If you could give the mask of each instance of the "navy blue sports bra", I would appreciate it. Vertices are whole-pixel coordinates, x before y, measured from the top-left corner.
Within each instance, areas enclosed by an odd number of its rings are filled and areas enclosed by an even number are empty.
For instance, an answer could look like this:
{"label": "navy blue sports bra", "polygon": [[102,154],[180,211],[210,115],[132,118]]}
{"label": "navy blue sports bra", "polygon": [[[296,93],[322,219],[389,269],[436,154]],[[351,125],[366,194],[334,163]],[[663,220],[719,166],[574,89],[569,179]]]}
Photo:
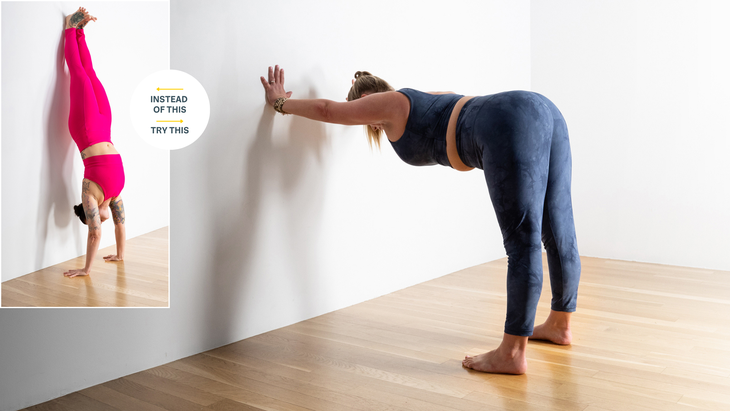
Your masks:
{"label": "navy blue sports bra", "polygon": [[446,149],[446,135],[449,119],[454,106],[463,95],[449,94],[434,95],[411,89],[405,88],[397,91],[405,95],[410,101],[410,110],[404,134],[395,142],[390,142],[399,157],[408,164],[416,166],[422,166],[440,164],[450,166]]}

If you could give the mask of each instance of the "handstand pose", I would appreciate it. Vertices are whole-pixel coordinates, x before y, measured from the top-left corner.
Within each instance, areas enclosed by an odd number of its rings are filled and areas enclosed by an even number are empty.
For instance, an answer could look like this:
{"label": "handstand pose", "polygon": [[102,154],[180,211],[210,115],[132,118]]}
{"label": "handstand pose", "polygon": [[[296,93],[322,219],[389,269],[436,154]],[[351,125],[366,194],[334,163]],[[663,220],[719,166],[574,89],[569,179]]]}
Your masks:
{"label": "handstand pose", "polygon": [[[557,344],[571,344],[570,315],[575,311],[580,269],[571,202],[571,157],[566,122],[556,106],[543,95],[525,91],[513,91],[478,97],[466,97],[450,93],[426,93],[411,89],[394,90],[387,82],[366,72],[357,72],[346,103],[320,99],[288,99],[292,94],[284,90],[284,71],[277,66],[273,70],[269,66],[268,79],[261,77],[267,101],[277,111],[306,117],[315,120],[347,125],[367,125],[369,142],[378,144],[383,130],[397,154],[406,163],[417,166],[441,164],[464,172],[476,167],[484,171],[490,196],[501,230],[508,259],[507,284],[507,315],[502,343],[496,350],[463,359],[462,366],[485,372],[519,374],[526,372],[527,364],[525,353],[528,338],[548,340]],[[542,285],[541,238],[547,252],[552,294],[551,311],[545,323],[533,328]]]}
{"label": "handstand pose", "polygon": [[86,263],[84,268],[69,270],[63,274],[68,277],[89,275],[92,263],[98,249],[101,238],[101,223],[109,218],[110,210],[114,220],[117,254],[105,256],[104,261],[122,261],[124,256],[125,236],[125,217],[124,206],[120,195],[125,179],[121,157],[111,142],[111,109],[104,89],[93,69],[91,58],[85,39],[83,28],[89,21],[96,21],[96,18],[88,14],[83,7],[66,17],[65,36],[65,58],[70,72],[70,95],[69,130],[81,153],[85,168],[82,184],[81,204],[74,206],[75,213],[88,228]]}

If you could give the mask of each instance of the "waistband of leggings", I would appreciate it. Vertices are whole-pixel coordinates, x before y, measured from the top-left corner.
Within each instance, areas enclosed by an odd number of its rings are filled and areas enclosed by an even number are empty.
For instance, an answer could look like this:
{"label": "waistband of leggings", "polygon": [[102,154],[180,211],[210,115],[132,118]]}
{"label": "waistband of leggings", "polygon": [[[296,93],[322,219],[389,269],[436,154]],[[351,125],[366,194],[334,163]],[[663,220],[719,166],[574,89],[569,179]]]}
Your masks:
{"label": "waistband of leggings", "polygon": [[105,165],[118,164],[122,164],[121,154],[104,154],[100,155],[89,157],[83,160],[85,166]]}

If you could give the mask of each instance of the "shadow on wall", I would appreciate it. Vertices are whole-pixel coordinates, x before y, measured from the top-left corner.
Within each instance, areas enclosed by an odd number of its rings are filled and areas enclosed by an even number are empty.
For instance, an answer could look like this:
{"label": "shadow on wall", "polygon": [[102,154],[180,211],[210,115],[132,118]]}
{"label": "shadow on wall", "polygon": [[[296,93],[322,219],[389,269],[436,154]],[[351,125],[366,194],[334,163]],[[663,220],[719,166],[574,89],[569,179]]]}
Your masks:
{"label": "shadow on wall", "polygon": [[[64,69],[64,46],[63,25],[61,27],[55,62],[54,78],[48,83],[54,85],[49,91],[44,110],[45,128],[45,149],[43,153],[40,187],[38,212],[36,266],[40,267],[44,265],[47,239],[50,224],[54,224],[56,228],[63,229],[72,223],[74,236],[70,238],[77,238],[80,228],[79,224],[73,223],[74,214],[73,207],[74,200],[71,195],[74,191],[71,187],[72,182],[75,145],[68,130],[69,94],[69,79]],[[82,253],[82,245],[77,243],[77,252]]]}
{"label": "shadow on wall", "polygon": [[[278,234],[287,241],[280,257],[288,269],[287,278],[272,272],[276,276],[287,282],[285,289],[294,289],[302,312],[312,312],[307,305],[313,296],[311,279],[315,272],[311,256],[315,255],[313,239],[318,237],[324,189],[324,175],[321,165],[323,143],[326,137],[323,125],[299,118],[292,119],[291,142],[284,147],[275,147],[272,143],[274,112],[265,107],[259,122],[254,142],[250,146],[242,168],[238,170],[227,168],[227,173],[242,173],[242,183],[240,187],[228,186],[224,189],[239,190],[243,201],[238,204],[224,205],[225,213],[215,220],[215,254],[212,258],[211,280],[209,284],[209,305],[206,321],[209,333],[229,342],[236,337],[233,330],[240,329],[242,299],[252,297],[248,279],[263,273],[253,273],[251,264],[256,254],[257,242],[263,238],[260,225],[263,218],[262,199],[268,193],[279,190],[285,205],[281,219],[289,231]],[[277,294],[289,299],[287,292],[280,293],[270,289],[271,300],[264,304],[272,309],[282,305],[276,299]],[[312,180],[319,180],[320,184],[309,184],[304,191],[301,187],[303,176],[312,175]],[[315,160],[318,166],[311,167],[311,159]],[[274,265],[281,267],[281,260]],[[306,191],[306,196],[297,194]]]}
{"label": "shadow on wall", "polygon": [[[205,328],[211,342],[232,341],[245,324],[238,323],[251,314],[244,315],[242,306],[265,307],[271,310],[284,308],[311,312],[313,277],[317,273],[312,258],[320,225],[325,182],[322,161],[326,136],[324,124],[292,116],[288,144],[274,144],[273,135],[275,112],[264,106],[252,141],[246,137],[251,135],[252,130],[238,131],[229,134],[225,143],[226,151],[222,153],[218,146],[207,154],[209,174],[206,181],[241,181],[241,185],[209,184],[208,199],[237,199],[229,204],[214,205],[211,209],[223,211],[211,217],[215,252],[209,257],[210,267],[206,297]],[[283,274],[272,269],[270,273],[253,273],[253,262],[260,251],[262,237],[270,238],[272,233],[262,234],[262,221],[271,210],[263,210],[264,198],[272,195],[282,200],[281,215],[276,218],[285,232],[275,232],[276,238],[282,239],[277,248],[283,252],[272,265],[286,270]],[[238,77],[234,63],[223,66],[216,94],[230,93],[230,79]],[[271,289],[253,295],[253,281],[258,282],[270,275],[284,282],[282,293]],[[241,130],[240,115],[225,107],[218,122],[226,131]],[[291,292],[285,290],[294,290],[299,307],[281,303],[277,296],[291,300]],[[250,302],[246,300],[268,298],[267,301]],[[236,35],[227,36],[229,42],[235,42]],[[228,50],[237,50],[236,44],[229,44]],[[316,91],[310,90],[308,98],[315,97]],[[235,190],[237,193],[226,193],[218,190]]]}

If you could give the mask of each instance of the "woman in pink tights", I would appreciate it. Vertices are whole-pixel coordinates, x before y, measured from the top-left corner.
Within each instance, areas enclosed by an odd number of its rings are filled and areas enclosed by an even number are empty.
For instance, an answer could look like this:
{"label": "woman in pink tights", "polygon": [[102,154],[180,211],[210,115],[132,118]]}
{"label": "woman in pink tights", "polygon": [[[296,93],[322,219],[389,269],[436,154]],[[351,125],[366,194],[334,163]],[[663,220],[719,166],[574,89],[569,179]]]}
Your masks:
{"label": "woman in pink tights", "polygon": [[82,184],[82,202],[74,207],[75,213],[88,228],[86,263],[84,268],[69,270],[63,274],[68,277],[89,275],[92,263],[99,247],[101,236],[101,223],[109,218],[110,212],[114,221],[117,253],[103,257],[105,261],[123,261],[125,240],[125,217],[124,206],[120,195],[125,179],[121,157],[111,142],[111,110],[106,93],[93,68],[90,54],[86,44],[83,28],[88,22],[97,20],[82,7],[76,12],[66,17],[65,36],[65,58],[70,72],[70,97],[69,130],[81,153],[85,168]]}

